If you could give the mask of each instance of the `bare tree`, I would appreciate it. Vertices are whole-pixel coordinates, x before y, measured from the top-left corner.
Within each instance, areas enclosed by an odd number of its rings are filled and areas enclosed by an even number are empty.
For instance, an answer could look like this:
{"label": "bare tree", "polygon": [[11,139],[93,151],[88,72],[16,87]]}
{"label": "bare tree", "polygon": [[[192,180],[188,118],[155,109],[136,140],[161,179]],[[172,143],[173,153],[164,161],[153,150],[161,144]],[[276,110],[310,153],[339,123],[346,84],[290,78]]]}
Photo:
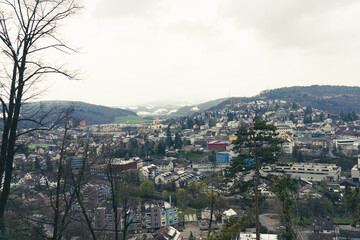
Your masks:
{"label": "bare tree", "polygon": [[[119,238],[119,234],[121,231],[122,239],[125,240],[129,238],[129,231],[132,225],[136,224],[136,217],[135,217],[138,205],[138,189],[134,182],[134,172],[136,176],[137,174],[136,170],[129,170],[120,172],[114,168],[114,164],[115,162],[113,156],[113,152],[116,146],[114,146],[103,144],[103,152],[104,156],[107,160],[107,179],[109,183],[112,197],[111,202],[114,215],[114,225],[115,239],[118,240]],[[122,225],[122,229],[118,228]]]}
{"label": "bare tree", "polygon": [[61,239],[64,235],[66,229],[70,222],[74,221],[74,216],[78,215],[77,210],[71,210],[72,207],[78,205],[83,217],[80,221],[85,220],[88,229],[93,239],[97,239],[91,218],[88,214],[88,212],[91,208],[84,202],[91,202],[95,199],[87,193],[89,184],[92,177],[90,173],[90,168],[96,157],[94,151],[90,146],[90,141],[87,140],[78,142],[81,149],[76,157],[81,159],[81,167],[78,164],[72,165],[73,158],[66,153],[65,149],[69,147],[70,140],[69,139],[68,131],[77,126],[78,120],[70,121],[65,122],[64,133],[61,143],[58,147],[60,151],[60,157],[58,164],[57,171],[55,172],[56,178],[56,187],[54,196],[50,191],[50,198],[51,204],[54,214],[52,223],[53,227],[53,239]]}
{"label": "bare tree", "polygon": [[[68,124],[65,125],[65,130],[62,141],[61,145],[59,146],[60,150],[60,158],[58,162],[55,196],[50,195],[51,206],[52,206],[54,212],[53,223],[53,240],[61,239],[62,234],[66,227],[68,223],[66,219],[70,210],[70,208],[74,201],[75,197],[75,191],[70,194],[66,189],[66,179],[64,179],[65,163],[65,150],[67,143],[66,139],[67,139]],[[62,201],[65,205],[64,208],[60,207]]]}
{"label": "bare tree", "polygon": [[[54,53],[54,51],[59,51],[67,53],[74,51],[63,43],[57,35],[57,30],[61,22],[65,19],[74,14],[79,8],[74,0],[0,0],[0,47],[2,51],[1,60],[3,63],[4,76],[1,76],[0,87],[0,97],[2,117],[2,143],[0,151],[0,219],[2,220],[10,191],[10,184],[12,175],[16,141],[19,134],[18,126],[21,119],[22,104],[40,92],[34,92],[34,86],[38,82],[46,75],[55,73],[70,78],[74,78],[73,74],[65,70],[63,66],[58,66],[50,64],[45,64],[41,59],[45,54]],[[35,118],[32,121],[39,123]]]}
{"label": "bare tree", "polygon": [[111,165],[112,164],[114,160],[113,155],[113,151],[112,146],[108,143],[103,143],[102,148],[102,155],[106,160],[108,167],[106,172],[107,174],[107,180],[109,181],[111,194],[112,197],[111,202],[113,214],[114,228],[115,240],[119,240],[119,233],[120,231],[119,226],[121,223],[119,208],[120,206],[118,199],[119,194],[118,193],[118,188],[119,190],[118,183],[120,183],[116,180],[116,176]]}
{"label": "bare tree", "polygon": [[134,184],[131,175],[131,170],[126,172],[122,173],[122,178],[119,184],[118,195],[119,193],[119,199],[122,209],[121,218],[123,222],[122,231],[122,239],[125,240],[129,238],[129,231],[131,226],[137,223],[136,217],[135,216],[137,211],[138,203],[138,199],[136,198],[138,191],[137,186],[136,188]]}
{"label": "bare tree", "polygon": [[90,173],[90,163],[91,155],[93,155],[93,151],[90,150],[89,145],[87,142],[84,147],[84,151],[82,165],[80,169],[76,170],[70,169],[69,173],[70,173],[72,181],[72,184],[73,190],[75,194],[77,202],[79,205],[84,218],[92,237],[95,240],[97,239],[97,234],[96,236],[95,232],[92,220],[89,216],[87,211],[89,210],[85,204],[84,201],[84,186],[90,182],[91,177],[93,177]]}

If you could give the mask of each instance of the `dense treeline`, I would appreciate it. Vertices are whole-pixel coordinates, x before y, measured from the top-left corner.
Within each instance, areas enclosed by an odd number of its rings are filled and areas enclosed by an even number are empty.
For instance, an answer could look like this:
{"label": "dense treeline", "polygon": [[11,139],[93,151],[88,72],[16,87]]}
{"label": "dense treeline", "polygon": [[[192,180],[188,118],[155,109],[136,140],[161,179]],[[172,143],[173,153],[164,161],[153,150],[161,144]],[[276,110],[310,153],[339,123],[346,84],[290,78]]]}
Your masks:
{"label": "dense treeline", "polygon": [[345,112],[353,112],[351,111],[360,112],[360,87],[334,86],[326,86],[312,85],[314,86],[298,87],[288,87],[264,91],[254,98],[269,99],[269,100],[274,99],[284,100],[292,102],[296,102],[304,106],[308,106],[333,113],[336,112],[338,113],[342,111]]}

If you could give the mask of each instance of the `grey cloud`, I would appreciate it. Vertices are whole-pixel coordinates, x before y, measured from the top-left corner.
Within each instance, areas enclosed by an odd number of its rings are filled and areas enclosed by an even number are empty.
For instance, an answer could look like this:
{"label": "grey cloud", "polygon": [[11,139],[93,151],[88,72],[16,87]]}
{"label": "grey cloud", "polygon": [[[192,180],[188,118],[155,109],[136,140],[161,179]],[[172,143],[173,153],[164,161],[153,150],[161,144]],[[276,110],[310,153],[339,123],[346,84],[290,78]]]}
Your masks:
{"label": "grey cloud", "polygon": [[182,34],[183,34],[195,37],[215,37],[221,35],[222,32],[216,24],[215,22],[209,23],[211,22],[190,21],[182,21],[170,24],[165,27],[165,30],[171,33]]}
{"label": "grey cloud", "polygon": [[153,15],[156,13],[157,4],[160,0],[99,0],[96,6],[94,13],[95,16],[101,18],[116,18],[133,16],[134,17],[140,17],[144,16]]}
{"label": "grey cloud", "polygon": [[347,8],[359,2],[352,0],[347,1],[327,0],[274,0],[270,1],[266,0],[258,0],[250,1],[228,0],[222,7],[220,11],[223,17],[231,18],[240,28],[253,28],[261,37],[270,39],[275,44],[281,46],[288,46],[307,47],[340,38],[347,37],[356,36],[360,34],[358,26],[360,22],[360,17],[353,18],[349,26],[346,20],[342,19],[333,26],[331,19],[325,19],[334,15],[338,17],[337,13],[343,14],[347,14]]}

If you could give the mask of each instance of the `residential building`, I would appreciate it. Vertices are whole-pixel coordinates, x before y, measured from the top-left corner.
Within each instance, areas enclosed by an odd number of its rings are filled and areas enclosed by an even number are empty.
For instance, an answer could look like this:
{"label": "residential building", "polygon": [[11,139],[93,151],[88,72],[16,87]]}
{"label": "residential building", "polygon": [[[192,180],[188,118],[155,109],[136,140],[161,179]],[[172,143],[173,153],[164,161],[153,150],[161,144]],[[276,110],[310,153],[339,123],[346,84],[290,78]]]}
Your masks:
{"label": "residential building", "polygon": [[215,165],[211,163],[194,163],[191,165],[192,171],[200,173],[211,172],[216,172],[225,170],[228,167],[230,167],[230,163],[215,164]]}
{"label": "residential building", "polygon": [[234,153],[235,152],[217,152],[216,155],[216,159],[217,163],[229,163],[232,159],[236,157]]}
{"label": "residential building", "polygon": [[291,176],[291,178],[298,179],[303,179],[308,181],[319,182],[324,180],[331,181],[337,181],[340,179],[341,167],[334,164],[312,163],[290,163],[289,165],[281,166],[277,165],[271,166],[267,166],[261,169],[263,175],[271,174],[278,175],[287,174]]}
{"label": "residential building", "polygon": [[346,139],[335,139],[334,142],[337,149],[341,151],[345,154],[349,156],[353,156],[355,154],[359,154],[359,147],[360,143],[359,139],[355,138],[351,138]]}
{"label": "residential building", "polygon": [[333,223],[332,218],[328,217],[328,218],[315,217],[311,217],[310,220],[310,225],[312,229],[315,233],[319,233],[332,234],[334,230],[334,226]]}
{"label": "residential building", "polygon": [[289,155],[293,153],[293,149],[295,145],[293,140],[292,140],[288,138],[289,139],[287,139],[282,143],[281,147],[281,151],[284,155],[285,154]]}
{"label": "residential building", "polygon": [[177,210],[173,207],[171,203],[165,201],[159,200],[161,201],[157,201],[149,202],[145,203],[145,214],[146,228],[151,229],[158,229],[167,225],[174,226],[178,225],[178,215]]}
{"label": "residential building", "polygon": [[176,240],[180,238],[180,232],[172,226],[167,225],[156,231],[153,235],[154,239],[159,240]]}
{"label": "residential building", "polygon": [[185,167],[181,164],[178,164],[178,165],[174,167],[174,171],[176,172],[180,172],[185,171]]}
{"label": "residential building", "polygon": [[140,179],[141,181],[150,180],[154,179],[157,175],[158,173],[158,167],[153,164],[150,164],[150,165],[140,168],[139,173]]}
{"label": "residential building", "polygon": [[[103,236],[108,236],[110,240],[111,239],[115,238],[115,229],[114,212],[112,207],[111,204],[102,204],[96,208],[94,212],[94,228],[96,232],[101,232]],[[121,208],[118,208],[117,213],[118,211],[118,234],[120,237],[121,228],[122,230],[121,221]]]}
{"label": "residential building", "polygon": [[284,134],[285,133],[292,133],[292,128],[290,126],[286,125],[278,125],[276,126],[277,128],[276,132],[279,133],[280,136]]}
{"label": "residential building", "polygon": [[67,158],[66,161],[67,165],[70,165],[71,169],[78,170],[83,169],[81,168],[85,165],[87,165],[87,159],[85,159],[82,157],[76,157],[72,158]]}
{"label": "residential building", "polygon": [[137,168],[137,162],[132,160],[123,160],[119,159],[115,161],[108,165],[108,172],[110,167],[111,169],[112,175],[115,176],[120,175],[122,172],[133,169],[134,170],[138,169]]}
{"label": "residential building", "polygon": [[184,173],[179,174],[179,175],[175,182],[176,186],[176,187],[180,187],[183,183],[187,183],[189,184],[191,183],[199,180],[199,177],[191,173],[184,172]]}
{"label": "residential building", "polygon": [[159,173],[169,172],[173,171],[174,167],[172,161],[156,159],[151,162],[151,163],[155,165],[155,167],[156,165]]}
{"label": "residential building", "polygon": [[178,177],[173,174],[174,173],[168,172],[164,172],[166,173],[163,173],[155,177],[155,184],[165,184],[169,183],[173,181]]}
{"label": "residential building", "polygon": [[208,150],[213,151],[226,151],[228,146],[230,145],[229,143],[231,142],[227,141],[225,142],[219,141],[213,141],[208,143]]}
{"label": "residential building", "polygon": [[360,167],[360,156],[358,156],[358,163],[356,165],[355,164],[351,170],[351,177],[354,183],[355,182],[359,182],[360,180],[360,172],[359,174],[360,170],[359,171]]}

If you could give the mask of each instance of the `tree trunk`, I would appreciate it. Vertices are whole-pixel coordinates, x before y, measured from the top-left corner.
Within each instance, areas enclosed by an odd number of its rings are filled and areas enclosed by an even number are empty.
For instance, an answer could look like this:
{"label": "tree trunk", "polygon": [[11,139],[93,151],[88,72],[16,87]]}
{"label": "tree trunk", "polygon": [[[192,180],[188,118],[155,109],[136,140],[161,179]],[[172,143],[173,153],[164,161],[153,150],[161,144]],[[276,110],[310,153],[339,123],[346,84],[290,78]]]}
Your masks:
{"label": "tree trunk", "polygon": [[81,200],[80,191],[81,190],[76,187],[75,186],[76,197],[77,195],[78,202],[80,206],[86,222],[91,233],[93,240],[96,240],[97,238],[93,228],[91,220],[87,214],[85,207],[82,201]]}
{"label": "tree trunk", "polygon": [[65,144],[67,133],[67,128],[65,128],[65,130],[61,147],[60,153],[60,157],[58,165],[57,181],[56,190],[54,215],[54,219],[53,226],[54,227],[53,232],[53,240],[56,240],[58,236],[58,229],[60,213],[60,208],[59,210],[60,204],[60,195],[61,181],[62,169],[63,165],[62,161],[64,160],[64,156]]}

